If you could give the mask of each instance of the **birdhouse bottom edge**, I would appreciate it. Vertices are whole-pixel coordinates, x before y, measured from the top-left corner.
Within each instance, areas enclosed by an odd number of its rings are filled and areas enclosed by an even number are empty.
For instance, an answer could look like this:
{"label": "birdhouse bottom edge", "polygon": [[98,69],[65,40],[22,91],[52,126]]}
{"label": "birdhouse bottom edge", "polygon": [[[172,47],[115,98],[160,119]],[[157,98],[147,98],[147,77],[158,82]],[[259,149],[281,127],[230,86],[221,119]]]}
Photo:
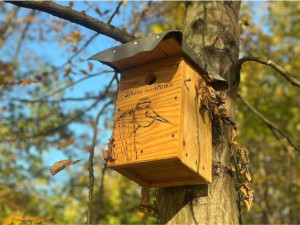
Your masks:
{"label": "birdhouse bottom edge", "polygon": [[205,184],[212,182],[206,179],[196,172],[184,164],[180,159],[176,158],[170,159],[165,159],[153,161],[135,163],[123,165],[108,165],[108,167],[116,171],[131,180],[135,182],[144,187],[155,188],[178,186],[190,185]]}

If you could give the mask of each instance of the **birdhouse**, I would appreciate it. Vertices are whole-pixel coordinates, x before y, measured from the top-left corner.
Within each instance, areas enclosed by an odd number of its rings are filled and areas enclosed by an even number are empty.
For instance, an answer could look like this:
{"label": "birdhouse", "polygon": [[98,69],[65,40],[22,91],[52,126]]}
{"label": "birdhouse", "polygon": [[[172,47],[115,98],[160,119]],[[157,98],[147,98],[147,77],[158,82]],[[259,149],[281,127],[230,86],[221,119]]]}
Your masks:
{"label": "birdhouse", "polygon": [[91,57],[90,59],[99,61],[112,67],[121,74],[117,99],[115,109],[114,126],[108,149],[104,154],[108,167],[120,173],[144,187],[162,187],[188,185],[207,183],[212,181],[212,134],[211,113],[206,107],[201,107],[200,98],[209,98],[209,85],[217,90],[225,90],[228,86],[227,82],[221,77],[215,74],[211,74],[204,69],[204,64],[197,56],[182,40],[182,33],[178,31],[170,31],[157,34],[105,50]]}

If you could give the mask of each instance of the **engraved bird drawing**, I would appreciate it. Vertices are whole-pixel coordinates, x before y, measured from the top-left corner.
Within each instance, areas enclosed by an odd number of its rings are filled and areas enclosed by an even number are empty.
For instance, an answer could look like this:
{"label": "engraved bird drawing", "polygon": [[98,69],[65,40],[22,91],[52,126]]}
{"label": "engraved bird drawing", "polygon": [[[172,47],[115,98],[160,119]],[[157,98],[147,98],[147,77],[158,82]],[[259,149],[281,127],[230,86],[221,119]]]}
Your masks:
{"label": "engraved bird drawing", "polygon": [[[151,100],[148,97],[144,98],[140,98],[135,107],[128,111],[121,114],[119,118],[115,122],[115,128],[117,132],[115,134],[117,139],[120,140],[121,146],[120,152],[122,156],[125,160],[131,160],[131,153],[130,148],[131,150],[132,146],[135,153],[135,157],[137,160],[137,153],[138,151],[136,145],[136,135],[138,131],[142,128],[147,128],[151,126],[155,122],[167,123],[172,124],[168,120],[164,118],[157,113],[155,111],[151,106]],[[133,146],[132,145],[133,142]]]}
{"label": "engraved bird drawing", "polygon": [[150,99],[146,97],[139,100],[136,105],[134,112],[133,110],[134,118],[134,129],[135,127],[134,133],[136,133],[137,132],[139,128],[144,128],[149,127],[156,121],[164,123],[170,123],[169,121],[158,114],[151,108],[150,103],[151,105],[151,101]]}

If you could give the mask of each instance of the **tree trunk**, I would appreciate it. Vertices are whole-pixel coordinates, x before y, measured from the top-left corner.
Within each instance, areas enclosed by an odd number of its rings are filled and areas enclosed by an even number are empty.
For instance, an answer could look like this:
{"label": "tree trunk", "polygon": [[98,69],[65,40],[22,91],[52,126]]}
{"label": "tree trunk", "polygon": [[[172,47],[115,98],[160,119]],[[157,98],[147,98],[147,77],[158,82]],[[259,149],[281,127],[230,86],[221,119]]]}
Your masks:
{"label": "tree trunk", "polygon": [[[213,124],[213,180],[211,184],[182,187],[163,188],[159,190],[159,194],[157,203],[161,223],[176,224],[239,224],[239,212],[237,202],[238,197],[235,188],[235,178],[229,174],[227,168],[231,167],[230,152],[231,128],[229,127]],[[225,78],[230,83],[230,88],[227,92],[226,108],[231,119],[234,120],[235,103],[239,78],[233,67],[238,58],[240,33],[238,21],[240,2],[225,2],[192,2],[187,4],[184,32],[185,41],[193,48],[196,53],[200,55],[212,70]],[[215,44],[211,43],[212,37],[217,37]]]}

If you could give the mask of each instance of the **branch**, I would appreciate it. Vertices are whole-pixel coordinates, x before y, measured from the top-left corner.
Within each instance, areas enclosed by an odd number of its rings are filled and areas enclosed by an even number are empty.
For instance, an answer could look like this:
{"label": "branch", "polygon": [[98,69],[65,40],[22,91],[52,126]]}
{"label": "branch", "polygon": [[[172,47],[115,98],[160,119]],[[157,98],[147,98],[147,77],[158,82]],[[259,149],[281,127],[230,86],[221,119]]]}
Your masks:
{"label": "branch", "polygon": [[147,11],[148,11],[150,6],[152,2],[150,0],[147,5],[147,7],[143,8],[141,13],[137,15],[137,16],[134,20],[134,25],[132,29],[132,34],[135,34],[138,28],[141,21],[145,16]]}
{"label": "branch", "polygon": [[91,217],[93,198],[94,178],[93,162],[94,160],[94,152],[97,140],[97,136],[98,130],[97,126],[99,122],[100,118],[100,117],[108,106],[113,103],[113,101],[109,101],[104,105],[98,113],[95,121],[93,125],[93,132],[94,132],[92,145],[90,149],[89,164],[88,171],[89,169],[89,200],[88,209],[87,224],[91,224]]}
{"label": "branch", "polygon": [[[85,44],[69,58],[67,62],[66,62],[60,66],[55,69],[59,70],[65,67],[70,62],[80,53],[99,35],[98,33],[97,33],[95,34],[89,38]],[[118,5],[115,11],[110,18],[107,23],[110,24],[112,20],[116,14],[123,2],[122,0]]]}
{"label": "branch", "polygon": [[59,5],[55,3],[48,1],[5,1],[18,6],[27,8],[39,10],[69,21],[80,25],[96,32],[107,36],[112,38],[119,42],[123,43],[131,41],[135,39],[135,37],[125,31],[118,28],[109,24],[107,24],[93,17],[87,15],[83,12],[81,12],[74,10],[69,7]]}
{"label": "branch", "polygon": [[76,114],[68,120],[62,124],[56,127],[53,127],[47,130],[39,132],[29,135],[24,135],[24,137],[20,138],[11,139],[7,139],[1,140],[0,138],[0,143],[8,142],[8,143],[17,141],[18,140],[26,140],[30,138],[34,138],[42,136],[47,136],[65,127],[76,120],[77,119],[81,117],[86,113],[92,109],[98,104],[100,100],[103,100],[106,96],[114,80],[115,80],[118,73],[116,72],[114,76],[106,88],[104,92],[100,93],[98,99],[96,99],[96,101],[87,108],[83,110]]}
{"label": "branch", "polygon": [[240,58],[237,63],[236,69],[240,70],[241,66],[244,62],[251,61],[257,62],[261,64],[263,64],[269,66],[278,72],[284,77],[293,85],[300,88],[300,81],[296,80],[293,76],[284,69],[269,59],[268,60],[255,57],[249,56],[241,58]]}
{"label": "branch", "polygon": [[99,192],[99,196],[98,200],[99,200],[98,208],[97,213],[98,211],[97,216],[98,216],[97,220],[95,220],[95,222],[99,221],[99,220],[101,217],[101,211],[98,210],[101,210],[102,208],[102,204],[104,192],[104,180],[106,173],[107,167],[107,163],[105,162],[103,167],[102,170],[102,175],[100,185]]}
{"label": "branch", "polygon": [[119,10],[122,5],[123,1],[120,1],[116,8],[114,12],[111,16],[107,23],[110,24],[113,19]]}
{"label": "branch", "polygon": [[20,8],[18,7],[16,7],[12,9],[11,12],[8,13],[12,13],[11,16],[7,17],[5,22],[0,29],[0,37],[3,37],[6,32],[11,24],[12,21],[16,16]]}
{"label": "branch", "polygon": [[98,33],[97,33],[92,36],[90,38],[84,45],[69,58],[67,62],[66,62],[60,66],[55,69],[59,70],[65,67],[70,62],[80,53],[95,39],[98,35]]}
{"label": "branch", "polygon": [[[24,30],[23,30],[19,40],[18,43],[14,58],[17,58],[21,49],[23,40],[24,40],[26,34],[30,27],[32,23],[33,22],[27,22],[25,26]],[[30,14],[29,15],[29,16],[33,16],[37,13],[36,12],[35,10],[31,10]]]}
{"label": "branch", "polygon": [[246,100],[238,93],[238,96],[247,107],[259,118],[268,126],[271,131],[275,131],[279,133],[280,135],[286,139],[290,146],[292,146],[296,151],[300,152],[300,150],[293,142],[287,134],[286,134],[278,127],[272,122],[266,118],[260,113]]}
{"label": "branch", "polygon": [[32,100],[35,101],[40,101],[42,99],[46,99],[58,93],[63,91],[68,88],[74,86],[79,83],[87,79],[98,76],[102,75],[104,73],[111,73],[115,71],[101,71],[101,72],[87,76],[84,77],[70,84],[58,89],[53,91],[51,94],[44,96],[39,100]]}
{"label": "branch", "polygon": [[17,101],[25,103],[57,103],[69,101],[85,101],[93,99],[97,99],[100,97],[98,96],[85,96],[87,97],[71,98],[63,98],[55,100],[39,99],[33,100],[17,98],[11,98],[11,100]]}

